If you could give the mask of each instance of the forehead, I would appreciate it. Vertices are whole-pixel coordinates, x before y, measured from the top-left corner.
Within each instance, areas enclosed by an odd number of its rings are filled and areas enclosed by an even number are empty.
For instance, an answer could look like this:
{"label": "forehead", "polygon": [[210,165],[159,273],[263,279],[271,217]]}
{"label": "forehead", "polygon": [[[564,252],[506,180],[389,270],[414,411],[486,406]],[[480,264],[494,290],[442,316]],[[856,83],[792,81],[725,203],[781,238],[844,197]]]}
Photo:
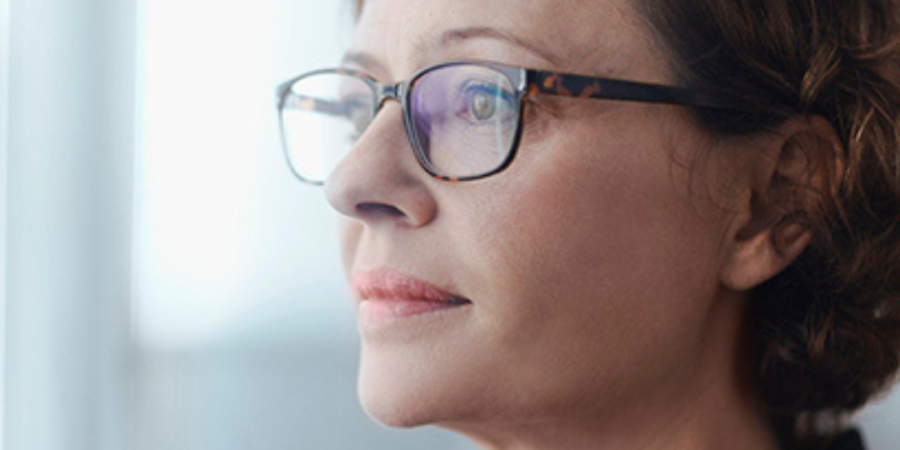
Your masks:
{"label": "forehead", "polygon": [[558,70],[628,77],[641,81],[659,81],[658,74],[663,68],[660,55],[639,15],[626,0],[365,0],[361,17],[356,28],[349,53],[362,54],[375,60],[379,76],[394,79],[404,78],[424,66],[453,59],[488,59],[511,64]]}

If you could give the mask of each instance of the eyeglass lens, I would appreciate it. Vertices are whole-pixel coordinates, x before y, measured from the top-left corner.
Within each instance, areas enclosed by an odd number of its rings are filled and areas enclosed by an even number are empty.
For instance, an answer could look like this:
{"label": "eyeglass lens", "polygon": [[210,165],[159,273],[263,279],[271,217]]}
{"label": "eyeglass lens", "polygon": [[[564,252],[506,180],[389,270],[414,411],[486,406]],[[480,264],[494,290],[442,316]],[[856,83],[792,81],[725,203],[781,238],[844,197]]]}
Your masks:
{"label": "eyeglass lens", "polygon": [[[470,64],[456,64],[439,67],[423,73],[412,81],[407,110],[410,139],[418,151],[420,162],[436,174],[451,177],[469,177],[489,173],[501,167],[508,157],[514,142],[519,119],[516,89],[506,75],[489,67]],[[292,86],[282,108],[282,132],[289,160],[296,173],[307,182],[323,182],[364,132],[374,117],[376,96],[373,86],[360,78],[335,72],[323,72],[299,79]]]}

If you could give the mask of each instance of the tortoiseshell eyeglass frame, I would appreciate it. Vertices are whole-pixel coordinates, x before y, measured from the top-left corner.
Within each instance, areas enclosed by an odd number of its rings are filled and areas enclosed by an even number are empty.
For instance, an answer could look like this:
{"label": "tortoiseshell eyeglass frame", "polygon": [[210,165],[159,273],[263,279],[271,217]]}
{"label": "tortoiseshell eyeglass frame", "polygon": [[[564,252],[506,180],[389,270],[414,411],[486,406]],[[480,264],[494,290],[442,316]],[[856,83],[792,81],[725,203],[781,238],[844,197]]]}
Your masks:
{"label": "tortoiseshell eyeglass frame", "polygon": [[[292,86],[300,80],[314,75],[337,74],[355,77],[369,85],[373,92],[375,109],[372,114],[372,122],[386,100],[395,99],[401,103],[406,132],[418,162],[427,173],[437,178],[448,181],[466,181],[484,178],[502,171],[508,167],[516,155],[521,140],[524,114],[523,103],[528,97],[539,94],[545,94],[587,99],[603,99],[679,105],[718,109],[734,109],[718,100],[708,92],[663,85],[510,66],[486,61],[454,61],[423,68],[408,80],[392,84],[381,83],[363,71],[341,68],[316,70],[293,78],[279,85],[276,90],[282,144],[292,172],[303,182],[321,186],[323,181],[305,179],[294,169],[289,157],[284,131],[283,111],[289,107],[320,111],[332,115],[341,115],[343,110],[337,105],[307,98],[303,99],[290,96]],[[441,173],[431,164],[417,139],[409,107],[411,94],[417,82],[426,74],[449,67],[461,65],[474,65],[492,69],[504,75],[516,89],[517,110],[514,137],[506,157],[499,166],[486,172],[467,176],[449,176]]]}

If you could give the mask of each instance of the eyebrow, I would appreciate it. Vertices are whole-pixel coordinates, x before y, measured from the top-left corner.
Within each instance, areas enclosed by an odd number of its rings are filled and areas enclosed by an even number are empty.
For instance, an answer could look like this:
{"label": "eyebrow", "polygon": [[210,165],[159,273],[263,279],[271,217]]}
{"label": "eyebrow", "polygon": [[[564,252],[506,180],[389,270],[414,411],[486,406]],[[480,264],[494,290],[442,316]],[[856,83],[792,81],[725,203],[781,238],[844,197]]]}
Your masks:
{"label": "eyebrow", "polygon": [[370,71],[374,71],[378,73],[388,73],[385,66],[375,57],[369,53],[362,51],[347,51],[344,55],[341,62],[342,67],[352,64]]}
{"label": "eyebrow", "polygon": [[[556,68],[560,65],[558,58],[551,53],[510,32],[491,27],[479,26],[456,28],[443,32],[437,40],[429,44],[420,43],[414,46],[416,55],[426,55],[431,54],[439,48],[459,42],[476,39],[492,39],[502,41],[519,47],[543,59]],[[373,55],[364,51],[349,51],[343,55],[341,64],[346,65],[352,63],[368,70],[377,71],[384,74],[389,73],[385,65]]]}
{"label": "eyebrow", "polygon": [[491,27],[476,26],[448,30],[442,34],[438,42],[440,46],[448,45],[455,42],[481,38],[500,40],[514,45],[534,54],[555,66],[559,66],[560,62],[556,56],[523,38],[520,37],[511,32]]}

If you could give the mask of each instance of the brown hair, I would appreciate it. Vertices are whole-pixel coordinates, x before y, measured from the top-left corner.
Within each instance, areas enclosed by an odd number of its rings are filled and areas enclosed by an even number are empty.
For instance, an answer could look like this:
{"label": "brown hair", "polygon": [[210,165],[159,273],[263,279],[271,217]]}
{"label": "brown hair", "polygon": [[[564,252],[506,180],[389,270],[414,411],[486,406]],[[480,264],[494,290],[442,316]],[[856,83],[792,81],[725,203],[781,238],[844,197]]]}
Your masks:
{"label": "brown hair", "polygon": [[[684,86],[709,90],[736,107],[732,113],[699,109],[692,111],[702,126],[718,136],[743,136],[772,130],[790,117],[817,115],[826,118],[836,130],[846,150],[846,168],[837,186],[806,194],[807,201],[791,203],[795,209],[779,224],[801,223],[813,232],[813,243],[790,267],[752,292],[758,390],[787,446],[815,448],[822,442],[815,432],[837,432],[845,415],[859,408],[891,382],[900,362],[900,11],[897,0],[643,0],[639,5],[671,59],[670,63]],[[831,429],[815,429],[823,423],[832,424]]]}

